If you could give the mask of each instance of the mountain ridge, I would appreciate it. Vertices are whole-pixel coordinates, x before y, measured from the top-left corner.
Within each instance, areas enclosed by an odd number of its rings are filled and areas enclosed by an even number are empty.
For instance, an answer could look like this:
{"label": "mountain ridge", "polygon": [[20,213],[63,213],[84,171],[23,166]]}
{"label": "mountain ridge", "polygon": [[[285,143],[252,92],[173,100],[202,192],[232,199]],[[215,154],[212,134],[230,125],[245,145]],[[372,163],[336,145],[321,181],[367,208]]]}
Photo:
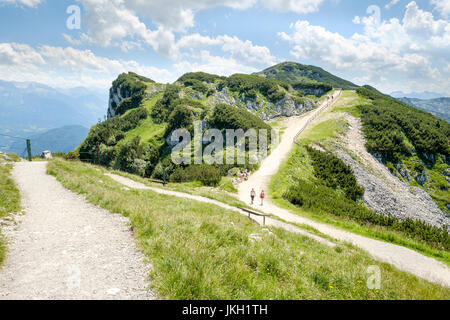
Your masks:
{"label": "mountain ridge", "polygon": [[449,122],[450,122],[450,97],[444,97],[432,99],[428,99],[408,98],[405,97],[397,99],[407,104],[422,110],[429,112],[434,115]]}
{"label": "mountain ridge", "polygon": [[294,62],[286,61],[258,72],[254,73],[254,74],[268,78],[284,81],[291,84],[296,82],[315,81],[322,83],[327,83],[332,85],[336,88],[349,89],[354,89],[360,87],[349,81],[336,76],[319,67],[310,65],[306,65]]}

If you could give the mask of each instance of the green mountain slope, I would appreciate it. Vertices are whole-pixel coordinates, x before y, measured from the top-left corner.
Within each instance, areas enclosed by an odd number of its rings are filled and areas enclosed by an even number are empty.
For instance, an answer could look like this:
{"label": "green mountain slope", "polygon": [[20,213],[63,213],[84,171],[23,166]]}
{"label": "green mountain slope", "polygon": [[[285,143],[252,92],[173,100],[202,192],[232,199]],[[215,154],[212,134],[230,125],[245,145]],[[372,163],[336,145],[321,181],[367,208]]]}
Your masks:
{"label": "green mountain slope", "polygon": [[364,88],[356,89],[360,96],[369,99],[370,103],[359,106],[364,134],[366,138],[366,149],[384,162],[393,174],[414,186],[424,188],[430,195],[443,212],[450,214],[450,197],[448,176],[450,171],[450,123],[438,118],[427,112],[415,108],[403,103],[395,98],[375,93]]}
{"label": "green mountain slope", "polygon": [[88,136],[76,151],[70,155],[85,161],[98,162],[106,166],[145,176],[152,176],[159,179],[169,177],[178,181],[188,180],[209,175],[217,177],[216,181],[234,167],[244,166],[251,169],[256,165],[250,163],[248,156],[245,165],[181,166],[174,165],[170,157],[172,148],[169,139],[175,129],[184,128],[193,134],[194,130],[194,121],[201,120],[204,129],[209,127],[221,130],[225,138],[225,129],[235,128],[265,130],[270,134],[271,128],[265,121],[280,116],[299,115],[312,109],[316,106],[317,97],[330,90],[331,86],[321,86],[322,91],[310,96],[302,89],[282,81],[267,79],[255,75],[237,74],[225,77],[199,72],[185,74],[172,84],[160,84],[134,73],[122,74],[114,81],[110,90],[110,95],[107,120],[92,127]]}
{"label": "green mountain slope", "polygon": [[309,65],[305,65],[293,62],[284,62],[268,68],[260,72],[254,74],[271,79],[273,79],[286,82],[292,84],[298,82],[304,82],[317,81],[317,82],[329,84],[336,88],[349,89],[353,89],[359,87],[351,82],[335,76],[319,67]]}

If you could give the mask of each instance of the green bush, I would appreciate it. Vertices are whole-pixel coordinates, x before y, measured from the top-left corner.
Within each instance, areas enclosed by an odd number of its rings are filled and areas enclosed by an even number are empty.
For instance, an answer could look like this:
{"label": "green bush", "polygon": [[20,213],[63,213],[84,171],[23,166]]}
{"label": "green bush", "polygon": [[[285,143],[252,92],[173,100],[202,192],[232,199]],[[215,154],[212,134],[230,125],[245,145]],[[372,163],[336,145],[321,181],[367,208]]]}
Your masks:
{"label": "green bush", "polygon": [[114,147],[105,145],[106,144],[101,144],[100,147],[100,155],[99,153],[100,160],[100,164],[106,166],[110,166],[116,157],[117,153],[116,149]]}
{"label": "green bush", "polygon": [[192,111],[182,105],[177,105],[170,115],[168,119],[168,125],[165,134],[166,137],[170,135],[174,130],[184,128],[191,128],[193,125],[193,120]]}
{"label": "green bush", "polygon": [[168,85],[165,90],[163,96],[158,100],[153,108],[152,107],[151,115],[154,121],[157,123],[165,122],[173,110],[175,106],[174,104],[175,100],[179,99],[179,87],[175,85]]}
{"label": "green bush", "polygon": [[194,79],[189,79],[184,81],[184,85],[188,87],[190,87],[194,90],[202,93],[205,94],[208,92],[208,87],[201,82],[201,81]]}
{"label": "green bush", "polygon": [[215,106],[213,113],[208,120],[210,127],[220,129],[218,130],[227,129],[240,129],[247,130],[253,128],[257,130],[260,129],[266,129],[270,135],[271,129],[272,128],[258,117],[252,114],[246,110],[232,106],[223,104],[219,104]]}
{"label": "green bush", "polygon": [[67,160],[78,160],[80,159],[80,155],[78,151],[79,150],[74,150],[69,152],[63,157]]}
{"label": "green bush", "polygon": [[297,82],[291,85],[296,90],[300,90],[303,92],[307,94],[313,94],[317,96],[318,97],[320,97],[327,92],[333,89],[333,86],[329,84],[311,81],[300,81],[302,82]]}
{"label": "green bush", "polygon": [[364,193],[364,188],[358,185],[357,181],[354,175],[353,170],[340,159],[332,154],[319,151],[307,146],[306,148],[311,158],[315,176],[321,180],[327,186],[334,189],[341,189],[349,199],[354,200],[361,198]]}
{"label": "green bush", "polygon": [[115,157],[114,169],[120,170],[132,173],[136,173],[136,165],[135,160],[140,159],[143,153],[143,149],[140,143],[140,137],[137,137],[132,140],[123,144],[118,151],[116,158]]}
{"label": "green bush", "polygon": [[174,182],[201,181],[203,185],[210,186],[217,186],[221,180],[221,173],[219,168],[209,165],[204,164],[200,165],[191,165],[184,168],[180,167],[176,168],[174,172],[170,175],[170,180]]}
{"label": "green bush", "polygon": [[217,75],[200,72],[195,72],[193,73],[187,73],[180,77],[177,81],[182,82],[184,83],[185,81],[190,80],[196,80],[202,82],[213,83],[217,80],[221,80],[226,78]]}
{"label": "green bush", "polygon": [[269,100],[274,103],[275,103],[281,100],[285,97],[285,93],[282,89],[289,90],[289,85],[283,82],[275,80],[267,79],[266,78],[254,75],[236,74],[225,79],[221,84],[218,89],[220,90],[225,86],[229,88],[233,92],[237,92],[241,94],[245,94],[246,97],[255,97],[255,93],[259,92]]}
{"label": "green bush", "polygon": [[147,166],[147,162],[141,159],[134,159],[130,166],[130,170],[129,172],[140,176],[144,176],[146,172]]}

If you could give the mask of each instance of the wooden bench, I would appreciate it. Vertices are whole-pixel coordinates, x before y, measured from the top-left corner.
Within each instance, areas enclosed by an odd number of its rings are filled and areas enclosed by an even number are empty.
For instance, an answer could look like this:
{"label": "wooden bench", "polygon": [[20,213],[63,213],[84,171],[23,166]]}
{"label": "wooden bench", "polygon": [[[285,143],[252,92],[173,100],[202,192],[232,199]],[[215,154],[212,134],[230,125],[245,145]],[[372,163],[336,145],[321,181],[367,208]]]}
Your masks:
{"label": "wooden bench", "polygon": [[244,211],[248,213],[248,217],[250,218],[251,214],[257,215],[258,216],[262,216],[263,218],[263,226],[265,226],[265,218],[271,215],[269,214],[268,214],[260,212],[245,208],[241,207],[238,207],[239,209]]}
{"label": "wooden bench", "polygon": [[166,183],[165,181],[156,179],[149,178],[148,180],[151,182],[155,183],[159,183],[165,185]]}

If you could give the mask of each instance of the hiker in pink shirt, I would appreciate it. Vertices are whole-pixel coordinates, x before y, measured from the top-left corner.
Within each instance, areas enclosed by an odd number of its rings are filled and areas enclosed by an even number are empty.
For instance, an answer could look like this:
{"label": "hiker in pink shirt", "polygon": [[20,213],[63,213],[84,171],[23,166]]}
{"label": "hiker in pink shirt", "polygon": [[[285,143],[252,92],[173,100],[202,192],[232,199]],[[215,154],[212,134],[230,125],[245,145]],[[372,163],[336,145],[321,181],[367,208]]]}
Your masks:
{"label": "hiker in pink shirt", "polygon": [[263,205],[263,201],[265,196],[264,191],[265,190],[262,190],[260,195],[261,203],[261,207]]}

